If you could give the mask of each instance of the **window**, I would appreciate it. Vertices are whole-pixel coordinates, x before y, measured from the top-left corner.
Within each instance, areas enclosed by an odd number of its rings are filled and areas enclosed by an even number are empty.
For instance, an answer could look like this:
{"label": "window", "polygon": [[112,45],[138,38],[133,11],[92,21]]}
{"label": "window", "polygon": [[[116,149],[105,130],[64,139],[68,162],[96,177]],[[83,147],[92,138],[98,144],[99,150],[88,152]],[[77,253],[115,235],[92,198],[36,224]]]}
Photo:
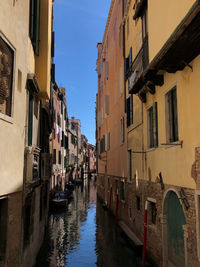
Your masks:
{"label": "window", "polygon": [[12,95],[13,75],[14,56],[14,52],[11,48],[0,36],[0,113],[2,113],[8,116],[11,116],[12,102]]}
{"label": "window", "polygon": [[30,239],[33,232],[34,222],[35,203],[35,195],[36,194],[32,193],[28,195],[25,200],[24,215],[24,247],[29,244]]}
{"label": "window", "polygon": [[105,61],[105,77],[108,81],[109,75],[109,65],[108,61]]}
{"label": "window", "polygon": [[152,107],[150,107],[147,111],[148,129],[147,138],[148,136],[148,147],[150,148],[157,147],[158,145],[158,129],[157,112],[157,102],[155,102]]}
{"label": "window", "polygon": [[40,17],[40,0],[30,0],[30,25],[29,30],[30,38],[32,42],[33,48],[36,55],[39,55],[39,35]]}
{"label": "window", "polygon": [[59,151],[59,164],[61,164],[61,151]]}
{"label": "window", "polygon": [[8,215],[8,199],[6,198],[0,200],[0,262],[5,260],[6,249],[7,239],[7,233]]}
{"label": "window", "polygon": [[168,142],[173,142],[178,141],[178,123],[177,104],[177,97],[176,86],[166,94],[166,127],[167,135],[166,133],[167,141]]}
{"label": "window", "polygon": [[145,10],[145,11],[142,17],[142,29],[143,39],[145,39],[148,33],[148,19],[147,6]]}
{"label": "window", "polygon": [[109,115],[109,97],[107,94],[105,97],[105,114],[108,115]]}
{"label": "window", "polygon": [[28,117],[28,146],[32,146],[33,130],[33,104],[34,100],[33,95],[31,91],[29,91],[29,102]]}
{"label": "window", "polygon": [[153,224],[156,224],[156,218],[157,214],[156,203],[152,202],[151,201],[149,207],[150,205],[150,220],[152,221],[149,221]]}
{"label": "window", "polygon": [[105,151],[109,151],[110,149],[110,133],[107,133],[105,136],[104,140],[106,141],[104,141],[105,145]]}
{"label": "window", "polygon": [[138,211],[140,211],[140,196],[136,196],[136,206]]}
{"label": "window", "polygon": [[102,139],[101,137],[100,144],[100,154],[104,152],[105,152],[105,137],[104,135]]}
{"label": "window", "polygon": [[124,142],[124,117],[122,117],[121,120],[121,144],[125,143]]}
{"label": "window", "polygon": [[60,114],[57,114],[57,123],[60,127],[61,125],[61,123]]}
{"label": "window", "polygon": [[63,102],[61,100],[61,114],[63,114]]}
{"label": "window", "polygon": [[129,36],[129,18],[128,16],[127,23],[127,40]]}
{"label": "window", "polygon": [[130,150],[128,150],[128,171],[129,181],[133,180],[132,179],[132,151]]}
{"label": "window", "polygon": [[126,99],[126,106],[127,122],[127,127],[129,127],[133,122],[133,95],[130,95],[130,97]]}
{"label": "window", "polygon": [[53,149],[53,164],[56,164],[56,159],[57,161],[56,154],[56,149]]}
{"label": "window", "polygon": [[121,183],[121,200],[125,200],[125,184],[122,180]]}

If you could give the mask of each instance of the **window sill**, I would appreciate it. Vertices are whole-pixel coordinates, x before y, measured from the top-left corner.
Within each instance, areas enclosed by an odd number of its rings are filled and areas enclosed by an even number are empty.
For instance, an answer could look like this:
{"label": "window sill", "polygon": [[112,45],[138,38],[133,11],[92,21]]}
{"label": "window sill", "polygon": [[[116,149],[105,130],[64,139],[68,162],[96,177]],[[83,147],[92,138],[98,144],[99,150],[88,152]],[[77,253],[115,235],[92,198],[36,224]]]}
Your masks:
{"label": "window sill", "polygon": [[154,151],[159,147],[151,147],[153,148],[148,148],[146,151],[146,152],[150,152]]}
{"label": "window sill", "polygon": [[2,113],[0,113],[0,119],[5,121],[6,122],[13,124],[14,122],[13,123],[13,118],[6,115]]}
{"label": "window sill", "polygon": [[179,141],[165,143],[161,143],[162,146],[165,146],[165,148],[168,148],[176,146],[181,146],[182,149],[183,144],[183,140]]}

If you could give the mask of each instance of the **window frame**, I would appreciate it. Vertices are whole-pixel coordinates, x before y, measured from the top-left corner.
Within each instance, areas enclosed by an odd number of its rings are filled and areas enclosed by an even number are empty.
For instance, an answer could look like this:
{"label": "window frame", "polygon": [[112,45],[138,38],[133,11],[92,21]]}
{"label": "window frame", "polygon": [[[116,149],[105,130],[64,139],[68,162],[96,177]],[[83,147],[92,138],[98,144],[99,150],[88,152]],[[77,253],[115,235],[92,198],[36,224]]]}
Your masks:
{"label": "window frame", "polygon": [[124,121],[124,117],[125,116],[121,117],[120,124],[121,128],[120,126],[121,132],[121,144],[124,144],[125,140],[125,132]]}
{"label": "window frame", "polygon": [[155,148],[158,147],[158,113],[157,102],[154,102],[152,106],[150,106],[147,110],[147,145],[149,149]]}
{"label": "window frame", "polygon": [[128,151],[128,177],[130,183],[132,180],[132,151],[130,148]]}
{"label": "window frame", "polygon": [[179,141],[178,121],[178,112],[177,93],[177,87],[176,85],[170,89],[165,95],[165,107],[166,131],[166,141],[167,143],[171,143]]}
{"label": "window frame", "polygon": [[12,76],[11,81],[11,85],[10,90],[11,90],[10,107],[10,115],[8,115],[5,113],[0,112],[0,119],[2,119],[8,122],[13,123],[13,117],[14,107],[14,103],[15,85],[15,78],[16,60],[16,53],[15,49],[12,45],[0,31],[0,37],[5,44],[11,49],[13,54],[12,57],[13,57],[12,60],[13,60],[11,76]]}

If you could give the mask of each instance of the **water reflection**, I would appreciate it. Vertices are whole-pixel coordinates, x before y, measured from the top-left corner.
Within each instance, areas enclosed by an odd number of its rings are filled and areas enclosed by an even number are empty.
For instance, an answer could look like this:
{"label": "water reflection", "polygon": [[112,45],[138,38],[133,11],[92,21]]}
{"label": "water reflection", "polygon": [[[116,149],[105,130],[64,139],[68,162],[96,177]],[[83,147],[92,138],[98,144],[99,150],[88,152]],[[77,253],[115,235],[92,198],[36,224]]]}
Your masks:
{"label": "water reflection", "polygon": [[96,183],[92,180],[87,182],[81,187],[76,187],[74,194],[74,198],[65,210],[54,212],[49,216],[49,225],[43,246],[38,256],[38,260],[35,267],[66,267],[88,267],[92,266],[107,267],[116,267],[118,266],[125,267],[141,266],[141,261],[133,250],[124,238],[119,229],[114,229],[114,220],[108,216],[108,212],[103,210],[101,205],[98,201],[96,206]]}

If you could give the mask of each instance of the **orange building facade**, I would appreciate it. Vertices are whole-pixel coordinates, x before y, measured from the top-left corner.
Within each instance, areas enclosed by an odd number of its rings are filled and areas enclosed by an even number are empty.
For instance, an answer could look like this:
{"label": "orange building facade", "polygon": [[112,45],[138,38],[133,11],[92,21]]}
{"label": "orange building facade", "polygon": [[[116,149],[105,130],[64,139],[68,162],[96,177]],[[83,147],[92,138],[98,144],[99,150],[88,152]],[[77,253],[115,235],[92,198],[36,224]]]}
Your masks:
{"label": "orange building facade", "polygon": [[[97,159],[98,189],[98,196],[103,199],[108,206],[110,205],[113,210],[115,210],[117,195],[123,195],[125,183],[127,178],[127,146],[126,121],[124,103],[125,99],[124,82],[124,78],[123,39],[123,2],[112,0],[105,31],[102,43],[97,43],[98,54],[97,63],[98,85],[98,90],[96,102],[96,125]],[[123,211],[123,197],[120,198],[119,209]]]}

